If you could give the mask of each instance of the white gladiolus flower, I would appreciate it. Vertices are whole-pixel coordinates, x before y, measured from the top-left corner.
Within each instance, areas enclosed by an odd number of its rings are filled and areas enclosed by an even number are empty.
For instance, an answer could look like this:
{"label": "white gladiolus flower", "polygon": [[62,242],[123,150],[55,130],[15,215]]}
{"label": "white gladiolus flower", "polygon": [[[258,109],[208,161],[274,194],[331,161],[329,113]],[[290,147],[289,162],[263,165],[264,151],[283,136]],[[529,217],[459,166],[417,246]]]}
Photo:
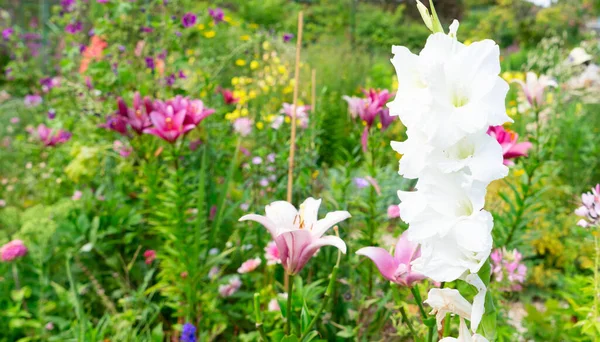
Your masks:
{"label": "white gladiolus flower", "polygon": [[471,335],[471,333],[467,327],[465,322],[461,316],[460,320],[459,333],[458,338],[450,337],[446,337],[438,341],[441,342],[490,342],[486,338],[481,335],[477,334]]}

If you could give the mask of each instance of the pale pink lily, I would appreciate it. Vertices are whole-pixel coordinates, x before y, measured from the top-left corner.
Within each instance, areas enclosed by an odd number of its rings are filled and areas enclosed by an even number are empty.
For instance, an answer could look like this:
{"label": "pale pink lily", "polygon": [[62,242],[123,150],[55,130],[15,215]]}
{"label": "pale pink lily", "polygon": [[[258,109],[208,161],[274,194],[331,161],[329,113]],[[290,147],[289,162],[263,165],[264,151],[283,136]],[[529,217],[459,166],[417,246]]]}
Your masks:
{"label": "pale pink lily", "polygon": [[375,264],[384,278],[399,285],[407,286],[411,286],[415,283],[425,278],[425,276],[411,269],[411,262],[420,256],[420,249],[418,245],[409,241],[405,231],[399,238],[395,248],[393,257],[386,249],[379,247],[365,247],[358,250],[356,254],[365,256],[371,259]]}
{"label": "pale pink lily", "polygon": [[557,87],[556,81],[549,77],[545,75],[541,75],[538,77],[535,73],[531,72],[527,72],[525,82],[518,80],[512,81],[517,83],[521,86],[524,93],[528,101],[531,106],[542,105],[544,101],[543,95],[546,88],[550,86],[553,87]]}
{"label": "pale pink lily", "polygon": [[251,214],[243,216],[240,221],[250,220],[262,224],[271,234],[276,244],[282,264],[289,274],[294,275],[301,271],[310,258],[322,247],[328,245],[334,246],[346,253],[346,246],[343,240],[336,236],[323,236],[323,234],[333,226],[352,216],[346,211],[337,211],[328,213],[323,219],[319,220],[317,218],[321,201],[310,197],[301,204],[298,211],[291,203],[284,201],[277,201],[265,206],[266,216]]}
{"label": "pale pink lily", "polygon": [[503,151],[504,165],[511,166],[515,164],[511,159],[523,156],[527,156],[527,152],[533,145],[529,142],[525,142],[517,143],[518,134],[512,130],[506,129],[502,126],[490,126],[487,132],[487,134],[496,139],[501,146]]}

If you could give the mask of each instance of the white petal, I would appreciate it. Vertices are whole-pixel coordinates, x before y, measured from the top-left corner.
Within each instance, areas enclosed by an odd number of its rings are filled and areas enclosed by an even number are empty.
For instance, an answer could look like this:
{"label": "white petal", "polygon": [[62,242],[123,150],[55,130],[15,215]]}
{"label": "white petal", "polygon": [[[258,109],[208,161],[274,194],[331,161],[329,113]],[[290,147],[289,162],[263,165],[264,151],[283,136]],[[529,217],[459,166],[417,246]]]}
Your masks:
{"label": "white petal", "polygon": [[474,297],[472,308],[471,317],[471,330],[475,333],[478,327],[485,312],[485,299],[487,291],[485,285],[481,279],[477,274],[469,274],[465,279],[468,283],[476,287],[479,293]]}
{"label": "white petal", "polygon": [[263,225],[271,234],[274,239],[277,235],[277,227],[275,223],[273,221],[266,217],[261,215],[253,214],[249,214],[240,218],[239,221],[244,221],[249,220],[254,221]]}
{"label": "white petal", "polygon": [[321,204],[322,199],[316,199],[309,197],[301,204],[299,209],[299,213],[302,218],[304,222],[304,227],[311,228],[318,220],[318,214],[319,208]]}
{"label": "white petal", "polygon": [[316,238],[322,236],[325,232],[338,223],[347,219],[351,217],[350,213],[346,211],[335,211],[327,214],[324,219],[318,220],[312,229],[312,235]]}
{"label": "white petal", "polygon": [[288,202],[284,201],[277,201],[270,204],[265,207],[266,216],[276,225],[277,229],[277,234],[281,234],[283,232],[294,230],[295,224],[294,222],[298,220],[297,217],[298,213],[296,209],[293,205]]}

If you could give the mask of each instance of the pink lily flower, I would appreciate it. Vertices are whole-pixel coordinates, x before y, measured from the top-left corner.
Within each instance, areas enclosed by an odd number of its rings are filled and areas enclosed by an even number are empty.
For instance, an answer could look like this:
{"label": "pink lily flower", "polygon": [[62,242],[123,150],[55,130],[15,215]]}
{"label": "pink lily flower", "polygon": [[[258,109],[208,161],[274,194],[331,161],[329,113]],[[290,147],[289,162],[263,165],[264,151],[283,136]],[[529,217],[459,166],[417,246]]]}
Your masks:
{"label": "pink lily flower", "polygon": [[59,144],[65,143],[67,141],[71,138],[71,133],[60,129],[55,132],[50,128],[44,125],[45,124],[40,124],[37,128],[37,134],[39,138],[45,146],[55,146]]}
{"label": "pink lily flower", "polygon": [[328,245],[336,247],[346,254],[346,244],[338,236],[323,236],[323,234],[333,226],[352,216],[346,211],[337,211],[328,213],[323,219],[318,220],[317,216],[321,201],[310,197],[301,204],[299,212],[292,204],[285,201],[277,201],[265,206],[266,216],[251,214],[243,216],[240,221],[250,220],[262,224],[271,234],[276,244],[281,262],[286,271],[292,275],[298,274],[319,248]]}
{"label": "pink lily flower", "polygon": [[345,95],[342,97],[348,104],[348,111],[353,119],[357,117],[362,117],[362,114],[360,114],[366,106],[366,100],[362,98],[356,97],[352,97]]}
{"label": "pink lily flower", "polygon": [[98,127],[104,128],[110,130],[112,130],[119,133],[123,135],[127,135],[127,125],[128,123],[126,118],[120,115],[109,115],[106,120],[106,123],[102,124],[101,123]]}
{"label": "pink lily flower", "polygon": [[152,125],[149,115],[153,110],[153,105],[150,98],[146,97],[142,100],[139,92],[135,92],[133,100],[133,108],[128,108],[122,98],[117,98],[118,109],[117,113],[127,121],[131,127],[136,133],[141,134]]}
{"label": "pink lily flower", "polygon": [[512,81],[517,83],[521,86],[524,93],[528,101],[531,106],[540,106],[545,102],[543,97],[545,88],[550,87],[557,87],[557,82],[549,77],[545,75],[541,75],[538,77],[535,73],[531,72],[527,72],[526,77],[526,81],[516,80]]}
{"label": "pink lily flower", "polygon": [[[312,108],[308,105],[303,105],[305,106],[298,106],[295,115],[300,124],[300,127],[305,128],[309,127],[308,126],[309,121],[308,116],[308,111]],[[292,104],[287,103],[283,103],[283,107],[280,112],[285,114],[291,118],[293,114],[294,105]]]}
{"label": "pink lily flower", "polygon": [[21,240],[13,240],[0,247],[0,261],[5,262],[11,261],[24,256],[27,254],[28,250],[27,248]]}
{"label": "pink lily flower", "polygon": [[186,110],[180,110],[176,112],[172,106],[158,100],[155,103],[155,108],[150,114],[150,119],[153,125],[153,127],[145,129],[143,133],[154,135],[170,143],[174,143],[178,138],[196,127],[195,125],[190,123],[186,124],[184,122],[186,118]]}
{"label": "pink lily flower", "polygon": [[365,124],[364,130],[361,136],[361,142],[364,152],[366,152],[368,148],[368,138],[370,129],[374,124],[377,117],[379,117],[381,124],[381,129],[383,130],[387,129],[394,119],[389,113],[389,109],[385,108],[386,103],[388,102],[392,95],[388,90],[383,90],[379,91],[374,89],[367,90],[364,91],[366,98],[343,96],[343,98],[348,104],[348,110],[353,118],[359,117]]}
{"label": "pink lily flower", "polygon": [[527,156],[527,152],[533,145],[529,142],[517,143],[518,135],[516,132],[506,129],[502,126],[490,126],[487,132],[487,134],[495,138],[501,146],[503,150],[504,165],[511,166],[515,164],[511,159],[523,156]]}
{"label": "pink lily flower", "polygon": [[426,276],[411,270],[411,262],[420,256],[420,249],[419,245],[409,241],[405,231],[399,238],[394,251],[394,256],[384,249],[380,247],[365,247],[358,250],[356,254],[365,256],[371,259],[376,265],[383,277],[394,283],[405,286],[411,286],[415,283],[425,278]]}
{"label": "pink lily flower", "polygon": [[196,99],[191,101],[189,98],[178,95],[174,98],[166,101],[165,105],[173,107],[174,112],[185,111],[185,116],[184,125],[190,124],[196,126],[203,120],[207,117],[215,112],[215,109],[205,108],[203,101]]}

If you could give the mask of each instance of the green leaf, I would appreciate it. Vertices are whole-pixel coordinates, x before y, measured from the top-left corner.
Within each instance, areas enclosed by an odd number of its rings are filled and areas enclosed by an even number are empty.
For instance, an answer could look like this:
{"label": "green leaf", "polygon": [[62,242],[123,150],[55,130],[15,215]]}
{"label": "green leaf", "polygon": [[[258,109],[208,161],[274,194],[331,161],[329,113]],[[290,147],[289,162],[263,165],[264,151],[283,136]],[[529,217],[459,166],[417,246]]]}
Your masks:
{"label": "green leaf", "polygon": [[479,329],[483,336],[485,336],[488,340],[493,341],[496,339],[496,326],[497,318],[496,311],[491,292],[487,290],[485,301],[485,313],[480,324]]}
{"label": "green leaf", "polygon": [[307,334],[306,334],[302,340],[302,342],[308,342],[316,338],[319,334],[317,331],[312,331]]}
{"label": "green leaf", "polygon": [[308,309],[305,301],[304,300],[301,312],[301,331],[305,331],[306,327],[309,325],[310,321],[310,317]]}
{"label": "green leaf", "polygon": [[299,342],[299,338],[295,335],[291,334],[293,335],[286,336],[281,339],[281,342]]}

